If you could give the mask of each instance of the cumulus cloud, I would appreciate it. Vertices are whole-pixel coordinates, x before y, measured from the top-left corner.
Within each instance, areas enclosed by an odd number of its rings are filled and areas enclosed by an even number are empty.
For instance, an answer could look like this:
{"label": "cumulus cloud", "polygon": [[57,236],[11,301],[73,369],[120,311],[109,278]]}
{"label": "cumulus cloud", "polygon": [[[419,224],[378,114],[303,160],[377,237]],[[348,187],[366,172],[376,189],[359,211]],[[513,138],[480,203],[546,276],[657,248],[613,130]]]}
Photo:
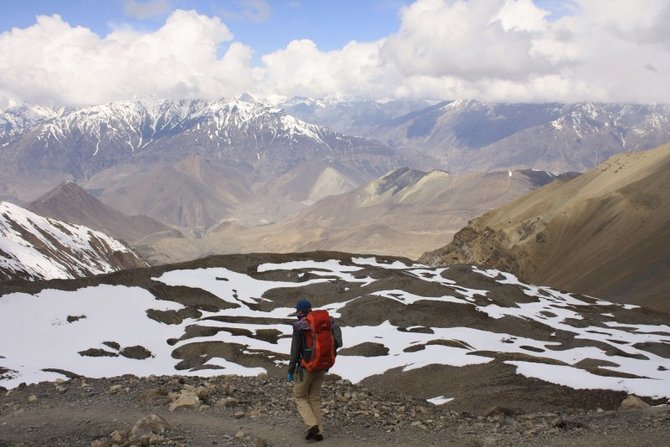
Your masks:
{"label": "cumulus cloud", "polygon": [[250,86],[250,66],[251,50],[240,43],[234,43],[226,47],[222,57],[216,56],[221,45],[232,41],[233,35],[220,19],[207,17],[191,11],[174,11],[159,30],[152,32],[140,32],[127,28],[119,29],[102,38],[86,28],[71,26],[56,15],[38,17],[35,25],[25,29],[16,29],[0,35],[0,95],[7,102],[27,101],[77,105],[94,104],[144,95],[198,97],[233,95],[239,90]]}
{"label": "cumulus cloud", "polygon": [[325,52],[321,51],[313,41],[306,39],[289,42],[287,47],[262,57],[263,66],[257,73],[257,77],[263,81],[259,87],[266,93],[278,92],[287,96],[327,96],[331,95],[358,96],[384,96],[390,80],[391,72],[382,66],[379,57],[381,42],[364,43],[350,42],[340,50]]}
{"label": "cumulus cloud", "polygon": [[670,16],[670,4],[662,0],[643,0],[636,2],[621,0],[572,0],[561,18],[549,21],[548,13],[529,0],[484,0],[473,2],[458,0],[419,0],[401,11],[402,23],[400,30],[389,38],[382,49],[382,57],[403,73],[405,87],[410,90],[432,90],[448,97],[470,97],[502,101],[563,101],[670,102],[670,30],[666,25]]}
{"label": "cumulus cloud", "polygon": [[[371,47],[363,58],[358,48],[367,44],[350,45],[336,52],[320,52],[314,46],[292,43],[285,49],[264,57],[266,75],[278,87],[287,91],[327,91],[330,85],[333,93],[356,95],[364,85],[371,94],[381,91],[388,95],[439,98],[473,98],[497,101],[582,101],[670,103],[670,29],[666,26],[670,18],[670,4],[664,0],[572,0],[564,6],[561,18],[550,20],[550,13],[530,0],[419,0],[401,10],[400,30]],[[301,67],[294,72],[285,68],[292,66]]]}
{"label": "cumulus cloud", "polygon": [[[588,86],[596,100],[630,102],[670,102],[670,47],[669,43],[670,34],[667,25],[670,14],[670,4],[661,0],[643,0],[632,2],[617,0],[581,0],[578,4],[579,8],[578,14],[563,17],[555,23],[546,37],[545,44],[567,48],[572,60],[569,68],[560,73],[563,79]],[[654,72],[646,68],[650,64],[658,69]]]}
{"label": "cumulus cloud", "polygon": [[475,2],[458,1],[454,2],[445,2],[441,0],[418,1],[404,10],[401,30],[397,34],[389,38],[383,49],[383,56],[393,62],[405,75],[452,76],[471,81],[492,77],[513,78],[526,77],[528,72],[550,72],[553,68],[552,64],[544,58],[531,55],[533,33],[542,31],[546,25],[542,19],[542,13],[528,0],[507,4],[503,2],[486,0]]}
{"label": "cumulus cloud", "polygon": [[[173,11],[159,30],[148,32],[123,27],[102,38],[87,28],[71,26],[58,16],[41,16],[33,26],[0,34],[0,106],[25,101],[80,105],[98,103],[144,95],[167,97],[223,97],[249,92],[261,95],[367,97],[418,97],[438,99],[472,98],[495,101],[584,101],[670,103],[670,3],[664,0],[571,0],[560,16],[550,13],[531,0],[418,0],[400,10],[400,26],[396,32],[375,42],[350,42],[340,49],[325,52],[311,39],[296,40],[254,62],[252,48],[237,40],[221,19],[187,11]],[[248,3],[259,20],[264,18],[267,0]]]}

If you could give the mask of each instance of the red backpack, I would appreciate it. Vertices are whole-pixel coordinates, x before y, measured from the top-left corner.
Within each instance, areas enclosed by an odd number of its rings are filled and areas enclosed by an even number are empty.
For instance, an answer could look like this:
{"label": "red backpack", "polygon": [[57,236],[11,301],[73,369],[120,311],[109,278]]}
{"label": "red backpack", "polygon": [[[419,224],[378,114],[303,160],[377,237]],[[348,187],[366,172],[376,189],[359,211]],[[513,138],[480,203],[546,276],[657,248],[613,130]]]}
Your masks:
{"label": "red backpack", "polygon": [[310,329],[303,332],[304,348],[302,355],[301,364],[306,370],[310,372],[326,370],[332,367],[335,362],[335,343],[332,331],[331,317],[326,310],[316,310],[309,313],[303,320],[309,324]]}

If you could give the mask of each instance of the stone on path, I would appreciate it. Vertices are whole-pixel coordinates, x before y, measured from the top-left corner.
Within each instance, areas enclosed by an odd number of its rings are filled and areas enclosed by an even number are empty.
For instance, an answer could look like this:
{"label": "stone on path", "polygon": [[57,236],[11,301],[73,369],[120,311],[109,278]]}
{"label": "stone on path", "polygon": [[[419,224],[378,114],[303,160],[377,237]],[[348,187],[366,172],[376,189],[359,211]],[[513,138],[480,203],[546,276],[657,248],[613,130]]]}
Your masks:
{"label": "stone on path", "polygon": [[196,394],[192,392],[188,392],[184,391],[169,407],[169,411],[172,412],[179,408],[198,408],[200,405],[200,400]]}

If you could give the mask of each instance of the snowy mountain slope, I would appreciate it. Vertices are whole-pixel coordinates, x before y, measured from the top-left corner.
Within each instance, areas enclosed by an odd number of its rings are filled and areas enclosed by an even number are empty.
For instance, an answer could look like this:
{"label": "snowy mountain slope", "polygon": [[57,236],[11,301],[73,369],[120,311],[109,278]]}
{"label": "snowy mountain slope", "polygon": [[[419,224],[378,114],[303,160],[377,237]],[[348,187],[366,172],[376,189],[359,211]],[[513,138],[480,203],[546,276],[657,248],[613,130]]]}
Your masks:
{"label": "snowy mountain slope", "polygon": [[307,155],[354,155],[369,151],[390,156],[391,152],[381,144],[360,138],[347,137],[334,131],[301,121],[275,107],[267,106],[253,100],[247,101],[237,99],[212,101],[192,100],[142,100],[118,102],[71,111],[26,128],[20,138],[8,146],[5,151],[17,159],[20,166],[26,167],[30,162],[42,167],[47,160],[49,169],[61,170],[74,176],[75,180],[84,180],[100,170],[141,154],[154,154],[163,157],[178,157],[202,152],[213,153],[230,158],[231,163],[242,162],[258,167],[268,163],[291,166]]}
{"label": "snowy mountain slope", "polygon": [[55,119],[67,113],[70,109],[62,108],[54,108],[36,105],[23,105],[3,110],[0,108],[0,150],[31,129],[41,124]]}
{"label": "snowy mountain slope", "polygon": [[573,104],[507,104],[489,103],[470,100],[442,102],[387,121],[364,134],[398,148],[414,148],[440,160],[450,172],[483,171],[506,169],[537,169],[555,172],[582,171],[592,168],[616,153],[649,149],[670,141],[670,105],[638,105],[583,103]]}
{"label": "snowy mountain slope", "polygon": [[[247,205],[252,215],[261,214],[256,221],[274,221],[277,217],[275,204],[281,204],[279,215],[292,212],[306,199],[315,200],[331,193],[347,190],[405,164],[415,164],[412,154],[400,155],[385,145],[365,138],[346,136],[329,129],[301,121],[281,109],[248,99],[209,101],[143,100],[120,102],[74,110],[31,127],[0,151],[0,197],[23,202],[31,202],[65,181],[74,181],[95,192],[97,198],[126,214],[144,214],[165,223],[200,232],[225,219],[239,216],[233,211],[241,204]],[[308,171],[311,181],[295,180]],[[156,195],[147,198],[146,191],[151,191]]]}
{"label": "snowy mountain slope", "polygon": [[[458,171],[532,168],[557,172],[580,171],[593,167],[615,153],[648,149],[670,140],[670,106],[580,103],[576,104],[497,104],[471,100],[445,101],[430,106],[424,101],[337,101],[296,97],[277,106],[264,104],[250,97],[231,100],[141,100],[120,102],[74,110],[53,110],[45,108],[17,108],[0,115],[0,130],[12,135],[12,142],[4,141],[9,158],[25,169],[32,165],[65,171],[80,181],[111,165],[146,152],[177,156],[187,147],[194,151],[203,151],[274,174],[282,173],[305,158],[351,155],[364,152],[405,159],[373,168],[378,175],[403,165],[424,169],[430,167]],[[397,150],[393,152],[378,142],[345,136],[332,131],[328,127],[381,141]],[[293,116],[318,124],[310,124]]]}
{"label": "snowy mountain slope", "polygon": [[382,125],[396,118],[430,106],[429,101],[419,100],[341,100],[318,98],[295,97],[278,104],[288,113],[304,121],[331,128],[348,135],[368,136],[378,126]]}
{"label": "snowy mountain slope", "polygon": [[79,225],[73,225],[40,216],[8,202],[0,202],[0,279],[66,279],[106,273],[125,268],[133,268],[147,266],[128,247],[104,234]]}
{"label": "snowy mountain slope", "polygon": [[[568,107],[563,107],[558,118],[535,127],[524,130],[484,147],[471,167],[477,169],[485,169],[493,163],[504,168],[512,169],[522,166],[538,167],[556,172],[569,170],[582,172],[593,168],[615,154],[647,150],[670,141],[670,106],[614,105],[579,104]],[[531,151],[520,149],[529,147],[535,149]]]}
{"label": "snowy mountain slope", "polygon": [[[140,274],[105,277],[111,280],[88,281],[85,287],[76,288],[76,281],[59,291],[44,283],[40,292],[5,291],[0,300],[0,366],[9,370],[0,380],[1,385],[9,387],[62,377],[58,371],[93,377],[121,375],[179,374],[205,376],[225,374],[256,375],[264,372],[284,376],[290,342],[292,307],[297,297],[306,297],[335,315],[343,329],[345,343],[331,372],[349,380],[384,387],[384,378],[399,375],[421,385],[423,397],[474,398],[478,368],[495,369],[501,381],[511,367],[518,379],[535,378],[577,389],[619,390],[657,398],[670,399],[670,321],[666,315],[523,283],[511,274],[469,266],[430,268],[399,259],[360,257],[324,252],[303,255],[229,256],[158,269]],[[459,391],[452,375],[460,369],[470,371],[473,389]],[[433,374],[438,365],[444,368],[440,375]],[[430,373],[430,381],[420,379]],[[530,390],[527,399],[536,398]],[[28,325],[21,315],[32,320]]]}

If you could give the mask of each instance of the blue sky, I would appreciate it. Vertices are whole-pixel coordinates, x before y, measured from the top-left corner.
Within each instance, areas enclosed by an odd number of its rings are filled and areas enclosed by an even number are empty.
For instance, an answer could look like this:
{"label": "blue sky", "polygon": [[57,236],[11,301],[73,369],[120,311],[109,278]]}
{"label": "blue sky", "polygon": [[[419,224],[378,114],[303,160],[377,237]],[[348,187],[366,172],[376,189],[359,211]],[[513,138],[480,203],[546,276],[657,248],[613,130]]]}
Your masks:
{"label": "blue sky", "polygon": [[670,1],[664,0],[61,0],[3,0],[0,18],[0,108],[27,102],[75,105],[93,104],[142,96],[215,98],[235,96],[246,92],[266,98],[300,96],[355,98],[475,99],[502,102],[586,102],[670,103]]}
{"label": "blue sky", "polygon": [[126,0],[8,0],[14,6],[4,9],[0,17],[0,32],[7,31],[14,27],[24,28],[34,24],[36,16],[58,14],[71,25],[90,28],[102,37],[120,25],[130,25],[139,29],[154,30],[159,28],[173,9],[194,10],[202,14],[221,17],[237,39],[253,48],[256,57],[284,47],[292,40],[308,38],[316,42],[320,49],[328,51],[340,48],[351,40],[370,41],[380,39],[397,30],[400,24],[399,9],[403,6],[410,4],[411,0],[275,0],[257,2],[242,0],[175,0],[154,2],[137,0],[136,4],[154,4],[158,12],[154,15],[142,18],[132,17]]}

